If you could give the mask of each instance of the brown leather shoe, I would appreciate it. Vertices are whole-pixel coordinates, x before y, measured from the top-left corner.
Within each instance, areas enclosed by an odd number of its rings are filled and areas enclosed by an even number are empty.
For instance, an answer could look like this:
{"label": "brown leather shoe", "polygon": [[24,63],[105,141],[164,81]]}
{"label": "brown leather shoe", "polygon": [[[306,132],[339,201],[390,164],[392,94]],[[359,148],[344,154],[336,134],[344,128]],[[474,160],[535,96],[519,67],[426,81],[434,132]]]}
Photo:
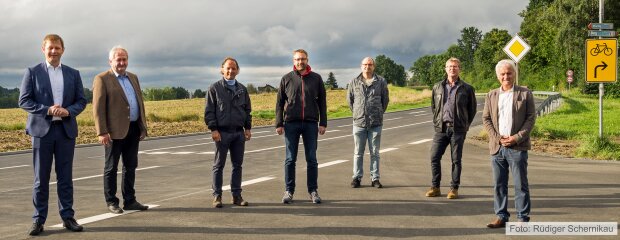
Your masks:
{"label": "brown leather shoe", "polygon": [[450,199],[457,199],[459,197],[458,194],[458,189],[455,189],[453,187],[447,195],[447,198]]}
{"label": "brown leather shoe", "polygon": [[215,196],[212,204],[214,208],[222,208],[223,204],[222,206],[221,195],[217,195],[219,196]]}
{"label": "brown leather shoe", "polygon": [[249,203],[246,201],[239,195],[240,196],[233,196],[232,199],[232,204],[239,206],[248,206]]}
{"label": "brown leather shoe", "polygon": [[492,222],[488,224],[487,225],[488,228],[501,228],[505,227],[505,223],[507,222],[499,218],[497,218]]}
{"label": "brown leather shoe", "polygon": [[437,197],[441,195],[440,188],[438,187],[431,187],[426,193],[426,197]]}

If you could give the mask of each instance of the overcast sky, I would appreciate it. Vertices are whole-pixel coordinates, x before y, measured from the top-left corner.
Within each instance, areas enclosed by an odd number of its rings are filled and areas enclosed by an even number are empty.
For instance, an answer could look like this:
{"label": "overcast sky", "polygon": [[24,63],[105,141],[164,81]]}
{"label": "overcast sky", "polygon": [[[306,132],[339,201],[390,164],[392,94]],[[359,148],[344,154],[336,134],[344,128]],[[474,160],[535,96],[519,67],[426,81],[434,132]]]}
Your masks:
{"label": "overcast sky", "polygon": [[281,77],[292,68],[292,49],[303,48],[308,50],[311,67],[326,79],[329,72],[334,72],[339,84],[343,85],[359,73],[359,65],[363,57],[384,54],[408,69],[418,57],[442,52],[460,37],[460,29],[473,25],[484,33],[493,28],[507,29],[512,36],[518,31],[522,19],[517,14],[526,8],[528,0],[499,1],[495,0],[329,0],[293,1],[262,0],[258,1],[222,0],[179,0],[173,1],[121,0],[90,1],[86,0],[0,0],[0,35],[2,50],[0,57],[0,86],[11,88],[19,87],[25,68],[44,61],[40,43],[47,33],[58,33],[65,41],[65,51],[61,62],[80,70],[85,87],[91,88],[94,75],[108,69],[108,50],[118,43],[129,50],[129,70],[139,76],[143,88],[149,87],[182,86],[191,91],[196,88],[207,89],[210,84],[220,78],[219,67],[222,59],[228,55],[238,59],[241,71],[237,80],[261,86],[266,84],[277,85]]}

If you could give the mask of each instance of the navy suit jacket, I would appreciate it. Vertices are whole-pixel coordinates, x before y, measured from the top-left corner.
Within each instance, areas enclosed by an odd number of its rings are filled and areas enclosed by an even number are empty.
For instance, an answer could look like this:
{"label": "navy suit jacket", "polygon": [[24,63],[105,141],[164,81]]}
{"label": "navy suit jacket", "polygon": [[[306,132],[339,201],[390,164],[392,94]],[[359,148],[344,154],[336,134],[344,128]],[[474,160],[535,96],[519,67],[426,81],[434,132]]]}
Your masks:
{"label": "navy suit jacket", "polygon": [[[54,104],[50,79],[47,70],[46,63],[41,63],[26,70],[21,84],[19,100],[19,106],[23,109],[28,112],[26,128],[26,133],[34,137],[42,137],[46,135],[49,130],[53,116],[48,115],[48,109]],[[67,136],[70,138],[77,138],[78,132],[76,117],[84,110],[87,103],[83,93],[83,85],[79,71],[65,65],[61,65],[64,79],[63,102],[62,107],[68,110],[69,116],[62,118],[63,125]]]}

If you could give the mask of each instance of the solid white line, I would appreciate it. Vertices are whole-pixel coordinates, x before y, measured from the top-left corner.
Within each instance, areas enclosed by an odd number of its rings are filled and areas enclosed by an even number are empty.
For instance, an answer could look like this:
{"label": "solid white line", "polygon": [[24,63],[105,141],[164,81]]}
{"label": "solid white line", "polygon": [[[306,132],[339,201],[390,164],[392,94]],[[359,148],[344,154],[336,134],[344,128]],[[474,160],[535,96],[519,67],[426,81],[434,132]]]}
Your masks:
{"label": "solid white line", "polygon": [[144,154],[154,155],[158,155],[171,153],[169,152],[147,152]]}
{"label": "solid white line", "polygon": [[[73,179],[73,181],[76,181],[88,179],[99,177],[101,177],[104,175],[102,174],[98,175],[96,175],[84,177],[78,178]],[[150,166],[152,167],[148,167],[140,168],[136,169],[136,171],[146,170],[149,169],[158,168],[161,166]],[[50,182],[50,185],[55,184],[57,184],[57,182]],[[118,171],[117,174],[121,174],[122,172],[123,171]]]}
{"label": "solid white line", "polygon": [[344,125],[338,126],[339,128],[342,127],[352,126],[354,124],[346,124],[348,125]]}
{"label": "solid white line", "polygon": [[[139,211],[137,210],[125,210],[124,212],[120,214],[106,213],[94,216],[76,220],[78,224],[82,225],[107,219],[134,213]],[[62,228],[64,224],[56,224],[58,225],[49,226],[52,228]],[[149,206],[149,209],[155,208],[159,206],[160,205],[150,205],[146,205]]]}
{"label": "solid white line", "polygon": [[18,165],[20,166],[16,166],[6,167],[0,168],[0,170],[7,169],[17,168],[22,167],[26,167],[30,165]]}
{"label": "solid white line", "polygon": [[255,137],[253,135],[251,139],[262,138],[267,137],[280,136],[277,134],[271,134],[269,135],[259,136]]}
{"label": "solid white line", "polygon": [[414,117],[423,116],[431,114],[429,113],[425,113],[423,114],[417,114],[412,117]]}
{"label": "solid white line", "polygon": [[424,139],[422,140],[421,140],[409,143],[409,144],[414,145],[423,143],[428,142],[433,140],[431,139]]}
{"label": "solid white line", "polygon": [[258,152],[268,150],[276,149],[280,148],[284,148],[286,146],[277,146],[275,147],[266,148],[247,151],[245,151],[246,155],[248,153]]}
{"label": "solid white line", "polygon": [[253,135],[256,134],[270,132],[274,132],[275,130],[271,131],[266,131],[252,132]]}
{"label": "solid white line", "polygon": [[430,121],[421,122],[417,123],[409,124],[398,126],[393,127],[389,128],[385,128],[382,130],[389,130],[399,128],[411,126],[416,125],[428,123],[433,122],[429,120]]}
{"label": "solid white line", "polygon": [[346,137],[352,136],[352,134],[348,134],[350,135],[345,135],[336,137],[328,138],[318,140],[318,142],[323,141],[325,141],[335,139]]}
{"label": "solid white line", "polygon": [[327,130],[326,133],[333,132],[337,132],[341,130]]}
{"label": "solid white line", "polygon": [[403,117],[395,117],[397,118],[385,119],[382,121],[390,121],[400,119]]}
{"label": "solid white line", "polygon": [[200,152],[196,154],[214,154],[214,152],[212,151],[208,151],[210,152]]}
{"label": "solid white line", "polygon": [[336,161],[326,162],[328,163],[323,163],[318,165],[318,168],[321,168],[337,164],[349,161],[347,160],[334,160]]}
{"label": "solid white line", "polygon": [[149,152],[161,150],[171,149],[187,147],[203,145],[213,144],[213,142],[208,142],[204,143],[200,143],[187,145],[183,145],[170,147],[161,148],[153,149],[144,150],[145,152]]}

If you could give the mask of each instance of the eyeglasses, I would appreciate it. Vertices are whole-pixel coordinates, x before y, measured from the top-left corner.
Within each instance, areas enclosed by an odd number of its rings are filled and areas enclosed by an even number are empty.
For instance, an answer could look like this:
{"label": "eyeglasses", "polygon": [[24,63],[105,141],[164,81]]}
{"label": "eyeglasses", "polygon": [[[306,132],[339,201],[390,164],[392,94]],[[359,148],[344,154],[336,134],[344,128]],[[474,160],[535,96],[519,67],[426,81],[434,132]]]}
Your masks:
{"label": "eyeglasses", "polygon": [[305,61],[309,59],[307,58],[297,58],[292,60],[296,61]]}

